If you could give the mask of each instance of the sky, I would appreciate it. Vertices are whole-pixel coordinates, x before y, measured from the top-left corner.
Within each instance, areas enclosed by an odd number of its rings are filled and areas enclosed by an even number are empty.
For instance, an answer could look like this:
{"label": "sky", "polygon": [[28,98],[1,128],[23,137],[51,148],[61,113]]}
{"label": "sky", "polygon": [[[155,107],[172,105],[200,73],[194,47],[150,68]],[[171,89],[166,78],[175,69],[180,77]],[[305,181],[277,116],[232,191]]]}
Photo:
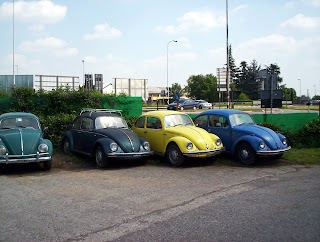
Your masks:
{"label": "sky", "polygon": [[[0,57],[0,75],[10,75],[15,70],[15,74],[41,74],[71,76],[79,76],[81,85],[83,73],[103,74],[104,84],[110,83],[115,78],[149,79],[149,86],[166,87],[168,82],[170,87],[173,83],[179,83],[183,88],[187,83],[187,79],[192,75],[216,74],[216,69],[226,66],[226,27],[228,11],[228,43],[232,45],[232,54],[238,67],[243,60],[250,64],[255,59],[262,68],[275,63],[280,67],[283,82],[287,87],[294,88],[298,95],[320,95],[320,77],[318,73],[320,69],[320,0],[229,0],[227,12],[226,1],[220,0],[73,0],[66,1],[60,0],[14,0],[6,1],[0,0],[0,28],[1,32]],[[13,16],[13,1],[15,11]]]}

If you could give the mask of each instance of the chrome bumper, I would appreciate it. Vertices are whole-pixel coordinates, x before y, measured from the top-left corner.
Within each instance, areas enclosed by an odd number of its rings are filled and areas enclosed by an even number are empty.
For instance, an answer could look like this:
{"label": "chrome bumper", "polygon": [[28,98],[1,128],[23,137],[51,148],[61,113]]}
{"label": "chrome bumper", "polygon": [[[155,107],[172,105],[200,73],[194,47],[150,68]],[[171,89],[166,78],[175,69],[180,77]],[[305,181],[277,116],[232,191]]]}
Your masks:
{"label": "chrome bumper", "polygon": [[219,148],[212,150],[202,150],[196,151],[184,152],[183,155],[190,157],[209,157],[217,155],[223,152],[224,150],[225,152],[225,147],[221,147],[223,148]]}
{"label": "chrome bumper", "polygon": [[112,158],[117,158],[132,159],[136,159],[149,156],[153,155],[153,151],[148,151],[150,152],[139,152],[123,153],[110,153],[106,154],[107,157]]}
{"label": "chrome bumper", "polygon": [[48,161],[53,160],[49,153],[38,153],[37,151],[37,154],[23,155],[11,155],[7,154],[5,155],[0,155],[0,165],[1,163],[3,164],[22,163],[30,163]]}
{"label": "chrome bumper", "polygon": [[281,154],[290,150],[291,148],[291,146],[288,147],[283,149],[277,150],[273,150],[261,151],[257,151],[256,154],[261,156],[265,156],[276,155]]}

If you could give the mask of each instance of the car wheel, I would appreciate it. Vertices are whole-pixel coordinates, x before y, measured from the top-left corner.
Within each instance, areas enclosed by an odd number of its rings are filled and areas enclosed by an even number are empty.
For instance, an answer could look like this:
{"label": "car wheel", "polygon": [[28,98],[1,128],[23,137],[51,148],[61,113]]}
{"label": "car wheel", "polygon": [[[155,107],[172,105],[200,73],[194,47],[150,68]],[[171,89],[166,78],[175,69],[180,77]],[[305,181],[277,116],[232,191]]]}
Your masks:
{"label": "car wheel", "polygon": [[49,171],[51,168],[52,164],[52,160],[47,160],[49,161],[44,161],[40,163],[39,164],[39,168],[44,171]]}
{"label": "car wheel", "polygon": [[244,165],[251,165],[255,162],[256,158],[255,152],[250,144],[246,143],[240,143],[237,149],[237,157],[240,163]]}
{"label": "car wheel", "polygon": [[63,150],[63,153],[66,154],[70,154],[71,153],[70,150],[70,142],[68,138],[65,138],[63,141],[63,145],[62,143],[63,147],[62,146]]}
{"label": "car wheel", "polygon": [[202,109],[202,106],[200,104],[199,109]]}
{"label": "car wheel", "polygon": [[184,162],[184,158],[179,148],[176,144],[170,144],[167,150],[167,157],[170,162],[171,165],[175,167],[181,166],[183,163]]}
{"label": "car wheel", "polygon": [[194,106],[193,109],[196,110],[196,106]]}
{"label": "car wheel", "polygon": [[106,167],[107,163],[106,155],[105,154],[101,146],[97,146],[99,147],[96,147],[95,152],[95,161],[98,168],[102,168]]}
{"label": "car wheel", "polygon": [[184,110],[184,107],[181,107],[180,110]]}

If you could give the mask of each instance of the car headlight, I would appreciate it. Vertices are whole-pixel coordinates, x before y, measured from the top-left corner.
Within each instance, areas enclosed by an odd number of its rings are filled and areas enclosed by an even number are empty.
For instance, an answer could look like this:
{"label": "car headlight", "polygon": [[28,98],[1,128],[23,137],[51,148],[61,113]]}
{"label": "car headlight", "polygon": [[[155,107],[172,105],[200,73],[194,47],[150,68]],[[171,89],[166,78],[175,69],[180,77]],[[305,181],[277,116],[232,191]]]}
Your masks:
{"label": "car headlight", "polygon": [[7,151],[5,146],[1,145],[0,146],[0,155],[5,155]]}
{"label": "car headlight", "polygon": [[287,144],[287,140],[286,137],[283,137],[282,143],[285,145]]}
{"label": "car headlight", "polygon": [[38,147],[38,151],[41,153],[45,153],[48,152],[48,146],[45,144],[40,144]]}
{"label": "car headlight", "polygon": [[265,142],[262,140],[260,140],[259,145],[260,148],[263,149],[265,148]]}
{"label": "car headlight", "polygon": [[110,142],[110,150],[113,152],[117,150],[118,149],[118,145],[116,143],[112,142],[111,144]]}
{"label": "car headlight", "polygon": [[191,150],[193,147],[192,141],[191,143],[190,141],[186,143],[186,148],[189,150]]}
{"label": "car headlight", "polygon": [[150,146],[149,142],[145,142],[144,141],[143,146],[144,149],[149,151],[150,150]]}
{"label": "car headlight", "polygon": [[220,146],[222,143],[221,139],[219,138],[217,138],[215,142],[217,146]]}

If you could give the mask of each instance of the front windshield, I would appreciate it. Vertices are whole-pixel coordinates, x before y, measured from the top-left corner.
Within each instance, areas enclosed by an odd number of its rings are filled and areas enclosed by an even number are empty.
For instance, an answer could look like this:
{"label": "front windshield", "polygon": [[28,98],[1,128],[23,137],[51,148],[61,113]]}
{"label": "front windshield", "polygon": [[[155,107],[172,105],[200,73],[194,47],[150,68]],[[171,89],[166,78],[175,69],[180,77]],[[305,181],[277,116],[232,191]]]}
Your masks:
{"label": "front windshield", "polygon": [[19,128],[27,128],[40,129],[40,126],[37,119],[28,117],[17,117],[13,118],[5,118],[0,121],[0,129]]}
{"label": "front windshield", "polygon": [[122,117],[110,116],[100,116],[102,117],[97,117],[95,121],[95,125],[96,129],[113,128],[128,128],[128,126],[126,122]]}
{"label": "front windshield", "polygon": [[166,127],[172,127],[180,125],[184,126],[189,125],[193,125],[193,123],[191,119],[188,115],[182,114],[171,114],[173,115],[168,115],[164,117],[165,128]]}
{"label": "front windshield", "polygon": [[252,118],[249,114],[245,113],[238,113],[230,115],[230,122],[232,126],[247,124],[254,124],[254,122]]}

